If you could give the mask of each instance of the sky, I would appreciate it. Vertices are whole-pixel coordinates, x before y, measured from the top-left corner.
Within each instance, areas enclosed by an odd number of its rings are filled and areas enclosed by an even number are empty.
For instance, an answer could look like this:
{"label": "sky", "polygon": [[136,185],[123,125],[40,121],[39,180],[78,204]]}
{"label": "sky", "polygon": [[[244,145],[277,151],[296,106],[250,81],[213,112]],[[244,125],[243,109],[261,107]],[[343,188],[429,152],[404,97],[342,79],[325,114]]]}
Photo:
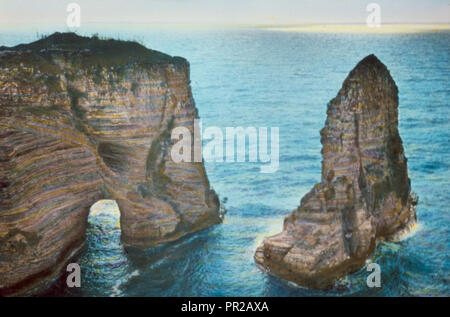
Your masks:
{"label": "sky", "polygon": [[414,24],[427,23],[439,24],[444,23],[450,23],[450,0],[300,0],[94,0],[39,0],[0,0],[0,23],[9,23],[13,24],[22,23],[65,23],[68,14],[66,11],[68,3],[75,2],[81,6],[81,18],[84,23],[174,23],[235,25],[246,24],[299,24],[306,23],[329,24],[343,23],[350,24],[365,23],[368,13],[365,9],[369,3],[375,2],[380,5],[382,23]]}

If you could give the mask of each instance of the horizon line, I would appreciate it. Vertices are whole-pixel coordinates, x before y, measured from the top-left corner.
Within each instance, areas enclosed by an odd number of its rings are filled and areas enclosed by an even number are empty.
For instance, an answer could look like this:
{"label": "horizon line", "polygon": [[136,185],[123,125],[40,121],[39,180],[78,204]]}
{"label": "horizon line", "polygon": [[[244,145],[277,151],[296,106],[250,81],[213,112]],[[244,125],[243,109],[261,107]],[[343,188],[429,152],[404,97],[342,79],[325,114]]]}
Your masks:
{"label": "horizon line", "polygon": [[212,29],[223,28],[236,29],[243,28],[259,30],[266,30],[284,32],[311,33],[341,33],[394,34],[427,33],[450,32],[450,23],[383,23],[377,27],[370,27],[364,23],[290,23],[282,24],[272,23],[226,24],[195,23],[171,22],[134,22],[130,23],[126,22],[84,22],[80,28],[70,28],[66,25],[61,23],[42,23],[38,25],[31,23],[15,23],[15,24],[0,22],[0,30],[9,30],[29,28],[34,32],[47,32],[46,28],[51,28],[53,32],[75,32],[85,33],[88,31],[82,26],[110,26],[127,24],[132,28],[136,28],[148,26],[174,28],[201,29]]}

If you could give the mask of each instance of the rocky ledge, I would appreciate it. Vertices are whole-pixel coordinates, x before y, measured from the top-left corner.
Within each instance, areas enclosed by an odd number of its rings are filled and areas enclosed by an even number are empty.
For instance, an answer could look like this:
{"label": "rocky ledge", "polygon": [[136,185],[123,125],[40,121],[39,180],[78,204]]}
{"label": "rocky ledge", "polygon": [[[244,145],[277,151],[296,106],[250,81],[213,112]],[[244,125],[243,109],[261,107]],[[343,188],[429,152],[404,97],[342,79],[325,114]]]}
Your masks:
{"label": "rocky ledge", "polygon": [[197,113],[190,87],[188,61],[150,50],[138,43],[77,36],[72,33],[56,33],[35,42],[10,48],[0,46],[0,295],[28,294],[47,287],[60,273],[69,259],[83,246],[89,208],[99,199],[115,199],[120,209],[122,237],[123,243],[131,245],[151,245],[176,239],[183,235],[220,222],[218,197],[210,187],[203,163],[174,163],[169,156],[173,142],[170,137],[171,128],[183,125],[193,132],[193,122]]}
{"label": "rocky ledge", "polygon": [[266,238],[256,250],[255,261],[271,273],[304,286],[319,288],[333,288],[336,279],[363,267],[367,258],[370,257],[379,239],[396,239],[416,222],[415,206],[418,198],[411,192],[407,169],[407,163],[398,129],[398,92],[397,87],[388,70],[373,54],[365,58],[350,72],[337,96],[328,103],[326,124],[321,133],[322,153],[323,157],[321,182],[313,187],[311,191],[302,198],[300,206],[285,218],[283,231],[275,236]]}

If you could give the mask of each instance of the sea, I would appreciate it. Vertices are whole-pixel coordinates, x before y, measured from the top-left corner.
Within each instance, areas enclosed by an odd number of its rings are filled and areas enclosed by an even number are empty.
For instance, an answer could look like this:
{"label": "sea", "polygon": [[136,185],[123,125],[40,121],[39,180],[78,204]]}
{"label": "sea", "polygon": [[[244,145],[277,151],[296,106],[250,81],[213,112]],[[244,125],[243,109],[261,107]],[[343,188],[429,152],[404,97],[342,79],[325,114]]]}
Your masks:
{"label": "sea", "polygon": [[[114,201],[100,201],[92,207],[88,222],[86,246],[75,260],[81,267],[81,288],[68,288],[63,277],[41,296],[450,296],[450,197],[449,193],[450,137],[450,95],[449,78],[450,32],[405,33],[385,34],[304,32],[244,27],[200,27],[164,25],[101,24],[82,26],[76,33],[126,40],[134,40],[150,48],[175,56],[185,57],[190,63],[192,91],[203,127],[279,127],[279,169],[273,173],[261,173],[259,162],[205,162],[210,184],[221,198],[227,198],[225,219],[222,223],[172,242],[145,249],[123,247],[120,238],[119,211]],[[420,197],[417,211],[418,225],[399,242],[380,242],[370,261],[379,264],[381,269],[381,287],[369,288],[366,281],[369,274],[366,267],[339,280],[334,288],[327,290],[314,290],[268,275],[256,266],[253,257],[256,248],[264,238],[282,231],[283,218],[299,205],[300,200],[321,178],[320,130],[325,124],[327,103],[336,95],[348,73],[360,60],[373,53],[387,66],[399,89],[399,128],[408,161],[408,169],[413,191]],[[0,28],[0,45],[10,46],[33,41],[54,31],[67,31],[66,27],[4,26]]]}

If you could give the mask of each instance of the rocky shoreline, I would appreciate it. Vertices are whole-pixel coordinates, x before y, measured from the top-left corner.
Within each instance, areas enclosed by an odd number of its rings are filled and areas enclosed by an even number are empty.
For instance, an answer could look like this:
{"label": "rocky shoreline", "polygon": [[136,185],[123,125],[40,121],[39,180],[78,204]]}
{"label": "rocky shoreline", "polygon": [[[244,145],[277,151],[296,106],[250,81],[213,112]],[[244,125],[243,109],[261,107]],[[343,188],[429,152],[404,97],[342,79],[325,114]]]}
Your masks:
{"label": "rocky shoreline", "polygon": [[[170,158],[172,129],[183,125],[193,134],[195,120],[198,116],[190,86],[189,64],[184,58],[171,56],[148,49],[138,43],[85,37],[70,33],[56,33],[39,41],[10,48],[0,46],[0,296],[36,294],[49,287],[61,274],[67,264],[84,245],[88,214],[92,205],[100,199],[114,199],[120,208],[121,239],[125,245],[150,246],[174,240],[222,221],[218,196],[211,187],[202,162],[173,162]],[[359,270],[374,251],[379,240],[396,240],[416,223],[415,207],[419,199],[412,191],[402,142],[398,130],[398,89],[387,68],[373,55],[369,55],[356,65],[344,82],[337,96],[329,102],[325,127],[321,130],[322,156],[322,179],[302,199],[299,207],[286,217],[282,232],[263,241],[254,254],[255,262],[269,273],[304,286],[323,289],[331,288],[340,277]]]}
{"label": "rocky shoreline", "polygon": [[148,49],[138,43],[85,37],[70,33],[57,33],[35,42],[10,48],[0,47],[0,295],[30,294],[46,287],[59,275],[68,261],[83,246],[89,209],[99,199],[115,199],[120,209],[122,238],[125,245],[148,246],[176,239],[184,235],[221,222],[218,197],[210,186],[203,163],[174,163],[170,158],[171,141],[170,132],[174,126],[185,126],[193,133],[193,121],[198,117],[190,86],[189,64],[184,58],[171,56]]}

